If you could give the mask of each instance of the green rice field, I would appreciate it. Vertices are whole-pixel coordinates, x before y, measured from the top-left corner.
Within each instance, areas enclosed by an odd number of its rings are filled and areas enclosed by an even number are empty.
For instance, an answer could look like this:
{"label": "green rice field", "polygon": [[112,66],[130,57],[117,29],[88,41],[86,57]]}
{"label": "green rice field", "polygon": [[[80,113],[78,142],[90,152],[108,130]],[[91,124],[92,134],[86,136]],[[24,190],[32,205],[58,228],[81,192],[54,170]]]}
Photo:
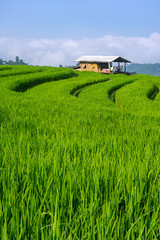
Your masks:
{"label": "green rice field", "polygon": [[128,240],[132,239],[145,240],[160,239],[160,91],[160,78],[147,75],[132,75],[128,76],[123,74],[105,75],[92,72],[75,72],[71,69],[65,68],[22,66],[0,66],[0,240],[27,240],[31,239],[52,240],[112,240]]}

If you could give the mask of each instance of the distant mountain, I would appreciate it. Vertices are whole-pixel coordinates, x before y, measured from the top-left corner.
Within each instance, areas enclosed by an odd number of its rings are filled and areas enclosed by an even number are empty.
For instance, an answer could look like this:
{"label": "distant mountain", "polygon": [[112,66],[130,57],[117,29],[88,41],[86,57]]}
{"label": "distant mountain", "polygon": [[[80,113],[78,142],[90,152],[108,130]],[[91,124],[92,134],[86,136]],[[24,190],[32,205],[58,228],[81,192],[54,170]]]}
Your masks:
{"label": "distant mountain", "polygon": [[154,76],[160,76],[160,63],[152,64],[142,64],[134,63],[127,66],[127,71],[130,72],[136,72],[138,74],[146,74]]}

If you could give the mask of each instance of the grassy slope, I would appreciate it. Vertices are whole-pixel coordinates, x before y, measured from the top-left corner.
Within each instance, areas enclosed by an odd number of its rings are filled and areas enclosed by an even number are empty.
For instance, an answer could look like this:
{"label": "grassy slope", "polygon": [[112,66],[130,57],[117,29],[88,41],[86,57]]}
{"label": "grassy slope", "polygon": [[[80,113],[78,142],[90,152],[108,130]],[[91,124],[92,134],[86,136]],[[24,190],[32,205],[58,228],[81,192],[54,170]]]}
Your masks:
{"label": "grassy slope", "polygon": [[[155,86],[160,86],[160,78],[149,77],[143,75],[127,76],[121,75],[111,76],[112,80],[108,81],[107,76],[94,73],[78,73],[78,77],[74,77],[72,71],[67,69],[46,68],[42,70],[33,68],[29,70],[36,73],[26,73],[26,67],[22,67],[18,70],[14,68],[0,71],[3,77],[0,78],[0,119],[1,123],[0,138],[0,185],[1,189],[0,214],[0,236],[5,239],[146,239],[159,238],[160,190],[160,155],[159,151],[160,133],[159,126],[160,118],[157,110],[159,93],[153,101],[147,98],[148,92]],[[76,90],[83,88],[77,97],[73,96]],[[46,83],[35,86],[39,81]],[[142,108],[138,108],[139,104],[144,107],[142,112]],[[7,77],[9,70],[12,76]],[[73,76],[66,80],[62,78]],[[12,73],[16,70],[16,76]],[[92,84],[100,81],[100,84]],[[61,81],[50,81],[62,79]],[[58,73],[57,77],[53,77]]]}

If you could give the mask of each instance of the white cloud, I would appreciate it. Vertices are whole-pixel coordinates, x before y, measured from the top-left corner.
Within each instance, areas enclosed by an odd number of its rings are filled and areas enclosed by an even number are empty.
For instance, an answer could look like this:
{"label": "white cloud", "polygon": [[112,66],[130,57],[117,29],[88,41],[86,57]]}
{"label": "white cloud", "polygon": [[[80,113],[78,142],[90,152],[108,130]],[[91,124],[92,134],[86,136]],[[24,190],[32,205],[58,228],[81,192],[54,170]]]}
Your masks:
{"label": "white cloud", "polygon": [[59,64],[66,65],[73,65],[75,59],[83,55],[118,55],[128,59],[133,62],[146,63],[151,63],[160,62],[160,33],[153,33],[148,37],[133,37],[117,36],[107,35],[103,37],[99,38],[84,38],[79,40],[67,39],[13,39],[4,37],[0,38],[0,58],[3,58],[5,60],[14,60],[16,55],[18,56],[30,64],[37,65],[43,65],[58,66]]}

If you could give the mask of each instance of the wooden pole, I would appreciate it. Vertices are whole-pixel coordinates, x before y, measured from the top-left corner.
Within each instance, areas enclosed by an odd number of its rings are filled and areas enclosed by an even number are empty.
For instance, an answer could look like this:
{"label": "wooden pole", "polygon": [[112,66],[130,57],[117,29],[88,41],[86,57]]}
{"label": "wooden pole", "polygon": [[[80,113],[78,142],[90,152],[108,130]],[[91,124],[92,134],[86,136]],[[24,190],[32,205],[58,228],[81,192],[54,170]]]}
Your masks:
{"label": "wooden pole", "polygon": [[118,62],[118,71],[120,71],[120,62]]}
{"label": "wooden pole", "polygon": [[124,64],[124,72],[126,72],[126,61]]}

